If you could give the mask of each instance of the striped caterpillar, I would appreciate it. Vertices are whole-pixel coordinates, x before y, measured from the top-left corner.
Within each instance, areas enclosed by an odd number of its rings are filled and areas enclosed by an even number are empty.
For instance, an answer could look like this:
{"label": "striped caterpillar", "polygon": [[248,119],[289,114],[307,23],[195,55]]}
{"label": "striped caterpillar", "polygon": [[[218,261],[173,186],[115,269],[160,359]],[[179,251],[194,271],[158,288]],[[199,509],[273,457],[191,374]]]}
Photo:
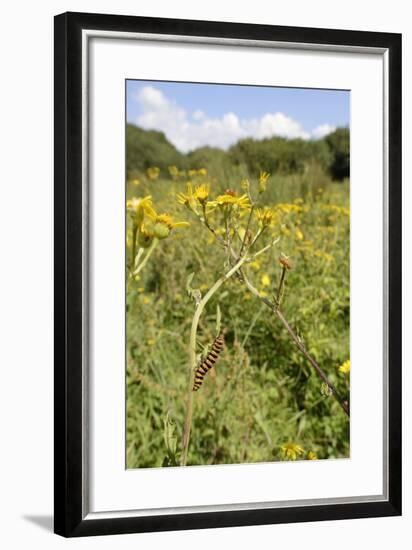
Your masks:
{"label": "striped caterpillar", "polygon": [[193,391],[197,391],[199,389],[203,382],[204,377],[207,373],[213,366],[217,360],[221,352],[224,345],[224,339],[221,333],[214,341],[211,349],[204,360],[202,362],[197,368],[195,372],[195,376],[193,388]]}

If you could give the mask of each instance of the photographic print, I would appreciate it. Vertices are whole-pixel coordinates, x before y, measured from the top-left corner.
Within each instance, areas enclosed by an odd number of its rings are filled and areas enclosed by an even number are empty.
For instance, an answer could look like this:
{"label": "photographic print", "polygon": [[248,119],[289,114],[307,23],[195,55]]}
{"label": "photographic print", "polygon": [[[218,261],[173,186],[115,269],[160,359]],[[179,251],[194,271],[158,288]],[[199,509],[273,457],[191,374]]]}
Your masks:
{"label": "photographic print", "polygon": [[349,401],[350,385],[349,322],[350,316],[349,91],[126,80],[126,201],[127,439],[127,468],[228,464],[349,458]]}
{"label": "photographic print", "polygon": [[55,17],[54,89],[55,207],[54,531],[68,537],[392,516],[402,514],[401,374],[401,192],[402,38],[400,34],[66,12]]}

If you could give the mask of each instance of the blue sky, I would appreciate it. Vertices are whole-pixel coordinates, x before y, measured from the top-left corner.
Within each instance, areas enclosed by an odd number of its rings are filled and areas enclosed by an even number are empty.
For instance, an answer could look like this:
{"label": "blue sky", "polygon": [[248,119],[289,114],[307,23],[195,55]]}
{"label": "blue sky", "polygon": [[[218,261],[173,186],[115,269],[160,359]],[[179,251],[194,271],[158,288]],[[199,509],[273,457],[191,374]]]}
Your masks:
{"label": "blue sky", "polygon": [[292,138],[315,139],[322,137],[339,126],[349,126],[349,91],[343,91],[208,84],[177,83],[128,80],[127,85],[127,121],[148,129],[161,130],[178,149],[185,152],[204,145],[208,145],[227,148],[241,138],[252,137],[259,139],[276,135]]}

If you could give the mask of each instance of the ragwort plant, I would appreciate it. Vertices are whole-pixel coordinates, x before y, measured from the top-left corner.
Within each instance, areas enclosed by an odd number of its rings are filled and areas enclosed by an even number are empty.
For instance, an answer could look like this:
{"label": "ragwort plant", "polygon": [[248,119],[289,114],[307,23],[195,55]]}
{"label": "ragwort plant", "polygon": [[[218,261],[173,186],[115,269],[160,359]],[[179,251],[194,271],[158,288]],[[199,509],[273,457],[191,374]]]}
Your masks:
{"label": "ragwort plant", "polygon": [[[200,318],[208,302],[230,278],[235,277],[280,320],[297,347],[314,369],[329,394],[334,396],[346,415],[349,417],[349,403],[344,399],[306,348],[301,336],[297,334],[282,312],[280,306],[284,296],[286,275],[292,266],[288,256],[282,251],[278,257],[280,268],[280,276],[277,288],[272,290],[272,297],[266,297],[254,286],[246,272],[247,266],[257,260],[261,255],[268,254],[280,242],[280,236],[271,234],[276,211],[264,204],[263,198],[270,175],[266,172],[261,172],[254,195],[248,179],[241,183],[242,191],[230,189],[212,199],[210,195],[210,185],[205,183],[194,186],[190,181],[185,192],[178,195],[178,201],[192,213],[198,222],[212,234],[217,245],[224,249],[225,259],[221,275],[202,297],[200,289],[191,288],[193,273],[188,280],[188,294],[195,300],[195,309],[190,330],[188,385],[186,403],[186,413],[182,438],[182,451],[180,463],[184,467],[187,463],[193,412],[194,391],[199,390],[205,376],[219,357],[216,342],[221,339],[220,314],[216,333],[216,337],[211,350],[197,356],[198,339],[197,334]],[[301,447],[293,443],[286,443],[281,447],[283,458],[294,460],[304,452]],[[269,243],[263,244],[264,237],[269,234]],[[315,452],[306,458],[312,459],[316,458]]]}

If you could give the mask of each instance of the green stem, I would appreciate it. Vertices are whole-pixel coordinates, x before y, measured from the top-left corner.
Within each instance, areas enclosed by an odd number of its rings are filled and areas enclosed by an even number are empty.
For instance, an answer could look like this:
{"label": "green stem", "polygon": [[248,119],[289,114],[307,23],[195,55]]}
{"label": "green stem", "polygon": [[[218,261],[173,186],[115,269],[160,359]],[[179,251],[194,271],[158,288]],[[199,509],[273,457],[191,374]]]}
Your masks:
{"label": "green stem", "polygon": [[140,259],[144,252],[144,248],[139,248],[139,249],[136,256],[135,257],[134,262],[132,267],[135,268],[138,266]]}
{"label": "green stem", "polygon": [[183,452],[182,450],[181,466],[186,466],[187,462],[188,451],[193,411],[193,388],[195,371],[197,363],[196,358],[196,345],[198,324],[202,313],[207,303],[216,292],[241,266],[246,261],[246,257],[243,257],[224,275],[220,277],[204,296],[196,308],[193,318],[191,327],[189,347],[189,376],[187,394],[186,414],[183,432],[182,443]]}
{"label": "green stem", "polygon": [[158,239],[154,238],[144,258],[140,264],[138,265],[132,275],[136,275],[140,273],[140,272],[146,264],[148,260],[152,254],[158,244]]}
{"label": "green stem", "polygon": [[259,238],[263,233],[265,231],[266,227],[259,228],[255,236],[250,245],[250,248],[252,248]]}
{"label": "green stem", "polygon": [[244,236],[240,250],[239,255],[240,256],[242,255],[248,236],[249,231],[252,218],[255,207],[256,206],[252,205],[249,215],[246,227]]}
{"label": "green stem", "polygon": [[253,261],[254,260],[259,256],[267,251],[280,241],[280,237],[279,237],[275,239],[270,243],[251,256],[249,257],[249,261]]}
{"label": "green stem", "polygon": [[131,265],[131,270],[133,270],[135,262],[136,250],[136,244],[137,236],[138,226],[134,224],[133,226],[132,233],[132,245],[131,260],[130,267]]}
{"label": "green stem", "polygon": [[218,244],[224,248],[226,249],[226,244],[225,240],[221,237],[211,225],[208,219],[205,205],[202,205],[203,213],[203,217],[202,217],[198,215],[198,218],[201,222],[212,234],[215,238]]}

